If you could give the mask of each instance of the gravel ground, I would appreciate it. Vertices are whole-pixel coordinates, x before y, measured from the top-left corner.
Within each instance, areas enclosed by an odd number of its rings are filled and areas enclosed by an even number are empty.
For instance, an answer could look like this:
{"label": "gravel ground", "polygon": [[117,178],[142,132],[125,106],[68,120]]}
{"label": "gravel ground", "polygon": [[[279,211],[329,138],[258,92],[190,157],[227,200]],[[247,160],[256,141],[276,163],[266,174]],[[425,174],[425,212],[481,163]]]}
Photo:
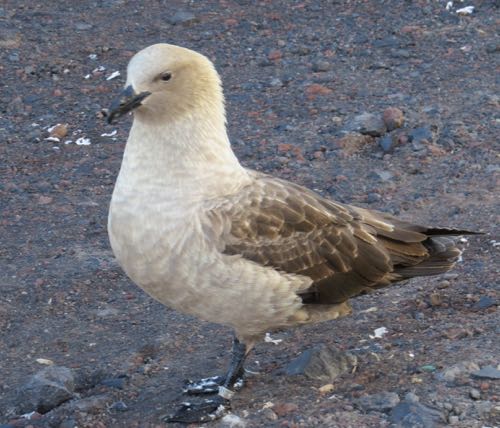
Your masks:
{"label": "gravel ground", "polygon": [[[486,231],[486,235],[467,239],[464,260],[448,275],[414,280],[354,300],[355,314],[345,319],[276,334],[281,344],[261,343],[249,359],[247,387],[235,398],[232,416],[206,426],[346,427],[425,426],[489,427],[500,425],[498,291],[499,146],[498,141],[499,1],[493,0],[457,2],[447,11],[445,0],[334,1],[144,1],[112,0],[67,2],[3,0],[0,6],[0,154],[3,162],[0,172],[0,286],[0,427],[164,427],[161,416],[170,413],[183,400],[180,389],[184,379],[220,373],[227,362],[231,331],[176,313],[154,302],[128,280],[113,259],[106,233],[107,208],[131,120],[106,126],[101,114],[124,83],[125,66],[134,52],[160,40],[201,51],[215,62],[225,84],[229,129],[235,151],[245,165],[300,183],[337,200],[386,211],[423,223]],[[322,345],[357,355],[357,368],[328,381],[286,374],[287,364],[304,350]],[[404,114],[404,125],[388,133],[380,122],[383,113]],[[457,8],[474,5],[472,14],[457,14]],[[388,330],[379,338],[369,337],[381,326]]]}

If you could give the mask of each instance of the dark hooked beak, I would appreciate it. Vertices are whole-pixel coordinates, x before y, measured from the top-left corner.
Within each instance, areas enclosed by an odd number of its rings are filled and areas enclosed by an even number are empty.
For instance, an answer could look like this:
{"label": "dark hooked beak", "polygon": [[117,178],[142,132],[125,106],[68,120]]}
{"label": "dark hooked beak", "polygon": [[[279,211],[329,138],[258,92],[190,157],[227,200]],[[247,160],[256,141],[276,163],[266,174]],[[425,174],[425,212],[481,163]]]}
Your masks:
{"label": "dark hooked beak", "polygon": [[107,122],[111,124],[115,118],[118,118],[140,106],[143,100],[152,93],[146,91],[136,94],[132,86],[128,85],[122,92],[119,98],[114,101],[110,106],[107,118]]}

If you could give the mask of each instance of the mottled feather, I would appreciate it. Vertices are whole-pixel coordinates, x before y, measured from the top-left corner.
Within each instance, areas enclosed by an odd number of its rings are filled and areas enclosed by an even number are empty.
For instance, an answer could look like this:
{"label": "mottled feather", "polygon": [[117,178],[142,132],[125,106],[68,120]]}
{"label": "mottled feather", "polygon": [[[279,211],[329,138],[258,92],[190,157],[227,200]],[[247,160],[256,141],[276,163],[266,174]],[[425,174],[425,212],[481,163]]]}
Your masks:
{"label": "mottled feather", "polygon": [[449,229],[432,229],[399,220],[387,214],[341,204],[324,198],[301,186],[252,171],[254,182],[234,196],[228,198],[213,211],[228,225],[223,240],[222,250],[225,254],[238,255],[257,263],[275,268],[283,272],[309,276],[313,281],[312,286],[300,294],[305,303],[329,304],[342,302],[353,296],[414,276],[431,275],[450,270],[460,253],[452,238],[440,236],[462,234],[468,232]]}

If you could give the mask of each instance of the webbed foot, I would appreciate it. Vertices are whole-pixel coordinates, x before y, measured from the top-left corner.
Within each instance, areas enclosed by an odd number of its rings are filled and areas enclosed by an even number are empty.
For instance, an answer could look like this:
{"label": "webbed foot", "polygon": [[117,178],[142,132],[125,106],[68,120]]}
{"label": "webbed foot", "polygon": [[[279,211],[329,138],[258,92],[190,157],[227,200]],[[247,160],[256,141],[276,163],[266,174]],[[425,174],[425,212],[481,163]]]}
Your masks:
{"label": "webbed foot", "polygon": [[165,418],[165,422],[191,423],[206,422],[217,419],[223,416],[230,407],[230,401],[218,395],[212,398],[204,400],[198,403],[192,403],[184,402],[178,410],[172,415]]}

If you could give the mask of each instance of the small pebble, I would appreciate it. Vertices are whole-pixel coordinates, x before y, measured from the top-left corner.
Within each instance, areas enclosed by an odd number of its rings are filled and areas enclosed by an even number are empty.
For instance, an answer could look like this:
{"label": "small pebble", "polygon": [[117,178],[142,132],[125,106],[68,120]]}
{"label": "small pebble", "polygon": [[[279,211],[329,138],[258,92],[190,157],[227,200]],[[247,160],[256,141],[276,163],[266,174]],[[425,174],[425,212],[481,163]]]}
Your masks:
{"label": "small pebble", "polygon": [[121,412],[128,410],[128,406],[122,401],[117,401],[111,405],[111,409],[114,410],[119,411],[123,411]]}
{"label": "small pebble", "polygon": [[479,400],[481,398],[481,394],[479,390],[478,389],[472,388],[469,392],[470,397],[475,400]]}
{"label": "small pebble", "polygon": [[281,59],[283,55],[281,51],[279,50],[271,50],[268,54],[268,56],[267,56],[270,61],[275,61]]}
{"label": "small pebble", "polygon": [[416,403],[419,402],[419,396],[412,392],[408,392],[405,396],[405,401],[412,403]]}
{"label": "small pebble", "polygon": [[330,383],[324,385],[317,389],[321,393],[328,393],[334,390],[334,385]]}
{"label": "small pebble", "polygon": [[84,31],[89,30],[93,27],[92,24],[87,23],[83,22],[78,22],[75,24],[75,28],[80,31]]}
{"label": "small pebble", "polygon": [[63,124],[58,124],[49,129],[49,136],[57,138],[61,140],[62,139],[68,134],[68,130],[67,125]]}
{"label": "small pebble", "polygon": [[395,107],[390,107],[385,109],[383,113],[383,120],[386,126],[388,131],[391,131],[395,129],[399,128],[403,125],[404,121],[404,116],[403,112],[399,109]]}
{"label": "small pebble", "polygon": [[379,137],[386,133],[387,128],[382,118],[377,115],[370,113],[364,113],[356,116],[348,125],[348,130],[358,132],[364,135],[369,135],[375,137]]}
{"label": "small pebble", "polygon": [[273,407],[273,411],[280,417],[284,416],[289,413],[297,411],[299,408],[297,404],[293,403],[278,403]]}
{"label": "small pebble", "polygon": [[220,426],[226,428],[245,428],[247,424],[245,420],[235,414],[229,413],[224,416],[220,421]]}
{"label": "small pebble", "polygon": [[425,142],[429,143],[433,141],[433,135],[429,128],[425,127],[420,127],[413,129],[409,134],[409,140],[414,146],[415,147]]}
{"label": "small pebble", "polygon": [[197,19],[195,15],[193,13],[185,11],[177,11],[175,14],[171,15],[169,19],[168,18],[169,23],[173,25],[182,24],[186,24],[195,22]]}
{"label": "small pebble", "polygon": [[368,194],[366,200],[367,203],[374,203],[378,202],[382,200],[382,196],[379,194],[375,192],[372,192]]}
{"label": "small pebble", "polygon": [[273,87],[282,87],[284,86],[282,81],[278,78],[277,79],[276,77],[271,79],[270,84]]}
{"label": "small pebble", "polygon": [[427,372],[434,372],[436,369],[437,368],[433,365],[425,365],[420,367],[421,370]]}
{"label": "small pebble", "polygon": [[430,298],[430,302],[432,306],[439,306],[443,303],[441,295],[438,293],[431,293]]}
{"label": "small pebble", "polygon": [[385,153],[387,153],[391,152],[394,148],[394,144],[395,140],[393,136],[389,134],[388,134],[379,139],[378,144],[379,142],[379,145]]}
{"label": "small pebble", "polygon": [[442,281],[438,284],[437,288],[441,289],[448,288],[450,286],[450,282],[446,280],[443,280],[445,281]]}
{"label": "small pebble", "polygon": [[312,70],[315,72],[325,72],[331,70],[332,66],[331,65],[328,61],[316,61],[312,66]]}
{"label": "small pebble", "polygon": [[275,421],[278,419],[278,415],[270,408],[265,408],[262,412],[262,413],[266,419],[273,421]]}
{"label": "small pebble", "polygon": [[356,400],[355,404],[363,411],[371,411],[388,412],[397,405],[400,401],[399,397],[396,393],[392,392],[382,392],[374,394],[365,395]]}

